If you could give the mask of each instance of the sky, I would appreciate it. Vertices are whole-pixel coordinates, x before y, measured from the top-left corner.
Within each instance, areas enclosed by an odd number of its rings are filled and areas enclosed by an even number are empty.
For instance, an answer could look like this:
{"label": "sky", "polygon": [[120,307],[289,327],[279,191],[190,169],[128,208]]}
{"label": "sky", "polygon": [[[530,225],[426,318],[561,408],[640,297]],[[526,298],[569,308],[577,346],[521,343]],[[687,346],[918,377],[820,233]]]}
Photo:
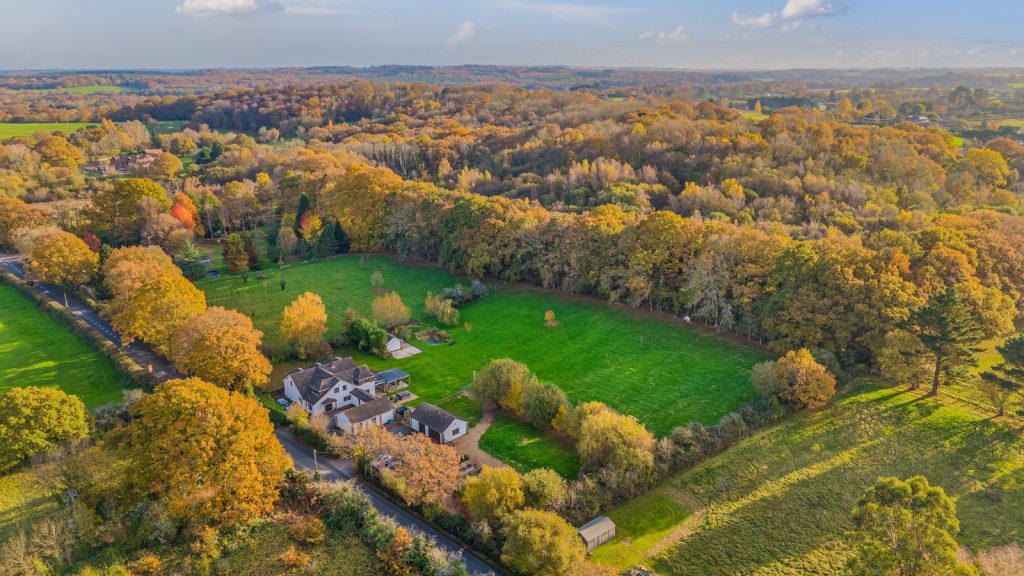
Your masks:
{"label": "sky", "polygon": [[0,19],[5,20],[0,40],[0,69],[161,69],[403,64],[434,65],[480,64],[703,69],[746,69],[1024,66],[1024,0],[604,0],[600,2],[565,0],[0,0]]}

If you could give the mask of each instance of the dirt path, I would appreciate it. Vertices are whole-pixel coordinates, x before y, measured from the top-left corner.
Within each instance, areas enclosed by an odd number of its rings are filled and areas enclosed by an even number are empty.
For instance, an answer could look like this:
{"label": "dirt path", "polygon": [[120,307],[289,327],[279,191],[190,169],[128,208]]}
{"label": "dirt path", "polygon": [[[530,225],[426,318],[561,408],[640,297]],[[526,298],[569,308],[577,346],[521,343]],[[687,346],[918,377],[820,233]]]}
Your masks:
{"label": "dirt path", "polygon": [[706,505],[701,501],[692,495],[673,487],[666,493],[673,499],[692,510],[692,514],[685,520],[644,553],[644,557],[649,558],[659,555],[698,530],[704,523],[706,516]]}
{"label": "dirt path", "polygon": [[468,433],[451,443],[459,453],[464,454],[474,463],[479,467],[486,465],[492,467],[506,467],[504,463],[486,452],[479,447],[479,442],[483,435],[490,426],[494,418],[493,412],[487,411],[482,416],[478,423],[467,432]]}

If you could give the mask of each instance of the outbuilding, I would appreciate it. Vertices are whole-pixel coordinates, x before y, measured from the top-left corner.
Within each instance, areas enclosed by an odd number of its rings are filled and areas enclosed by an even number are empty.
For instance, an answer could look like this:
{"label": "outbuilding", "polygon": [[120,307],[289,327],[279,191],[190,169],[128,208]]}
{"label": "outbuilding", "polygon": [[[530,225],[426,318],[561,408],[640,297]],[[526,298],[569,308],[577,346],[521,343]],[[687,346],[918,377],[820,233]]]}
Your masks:
{"label": "outbuilding", "polygon": [[457,417],[449,412],[427,403],[421,403],[412,413],[409,418],[411,428],[415,431],[426,435],[437,443],[446,444],[466,434],[468,427],[468,422]]}
{"label": "outbuilding", "polygon": [[599,546],[607,542],[615,536],[616,532],[616,527],[613,521],[607,516],[600,516],[583,525],[578,528],[578,534],[586,547],[588,553],[591,552]]}

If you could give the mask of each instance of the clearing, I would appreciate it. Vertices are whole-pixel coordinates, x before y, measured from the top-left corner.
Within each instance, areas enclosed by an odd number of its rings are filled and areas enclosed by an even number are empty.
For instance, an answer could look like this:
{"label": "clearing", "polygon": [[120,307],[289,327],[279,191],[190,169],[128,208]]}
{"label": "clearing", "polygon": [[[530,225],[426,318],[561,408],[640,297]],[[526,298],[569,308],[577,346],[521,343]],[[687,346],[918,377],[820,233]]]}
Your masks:
{"label": "clearing", "polygon": [[[443,402],[470,383],[475,372],[495,358],[509,357],[525,363],[542,379],[562,387],[573,401],[597,400],[640,419],[655,435],[665,435],[674,427],[694,421],[710,424],[757,395],[748,380],[752,365],[767,358],[769,354],[658,316],[593,300],[534,289],[503,289],[461,309],[462,325],[449,329],[453,342],[436,346],[416,341],[423,353],[401,360],[382,360],[350,350],[338,350],[378,368],[396,366],[411,374],[411,390],[425,401],[445,404],[449,409],[474,419],[479,417],[479,408],[466,412]],[[280,311],[305,290],[321,294],[329,313],[328,335],[339,332],[348,307],[367,315],[376,293],[370,282],[371,273],[380,269],[384,279],[384,291],[397,290],[415,318],[421,316],[426,292],[437,292],[459,281],[442,269],[407,265],[389,257],[367,256],[362,267],[361,257],[355,255],[261,272],[263,280],[251,274],[248,282],[237,276],[197,282],[211,304],[233,308],[252,317],[270,347],[283,346],[279,338]],[[546,328],[544,318],[546,310],[554,311],[560,326]],[[473,401],[458,397],[457,404],[468,409]],[[276,370],[271,386],[278,386],[282,370]],[[286,290],[280,288],[279,279],[286,280]]]}
{"label": "clearing", "polygon": [[851,552],[843,534],[853,526],[848,515],[858,497],[880,476],[892,475],[903,478],[922,474],[957,500],[961,531],[958,541],[972,551],[1024,540],[1024,440],[988,420],[918,394],[883,387],[867,381],[826,409],[788,422],[757,435],[674,479],[669,485],[706,503],[706,521],[651,563],[663,575],[787,574],[841,575]]}
{"label": "clearing", "polygon": [[616,524],[616,537],[599,547],[590,556],[591,560],[601,564],[611,566],[621,571],[633,565],[649,563],[645,557],[646,553],[664,539],[669,538],[681,527],[685,528],[684,521],[691,516],[691,507],[687,505],[687,498],[669,486],[662,486],[621,505],[608,512],[607,516]]}
{"label": "clearing", "polygon": [[8,139],[14,137],[31,135],[39,131],[54,132],[58,131],[68,135],[88,126],[95,125],[94,123],[70,122],[68,123],[0,123],[0,140]]}
{"label": "clearing", "polygon": [[0,394],[14,387],[29,386],[54,387],[77,396],[91,409],[103,404],[122,400],[124,379],[115,371],[112,361],[92,349],[67,327],[37,308],[33,302],[9,286],[0,284]]}
{"label": "clearing", "polygon": [[508,465],[523,473],[539,468],[550,468],[568,480],[575,480],[579,475],[580,463],[573,448],[565,445],[552,435],[539,431],[529,424],[517,421],[502,413],[496,413],[493,422],[481,439],[479,444],[480,448]]}

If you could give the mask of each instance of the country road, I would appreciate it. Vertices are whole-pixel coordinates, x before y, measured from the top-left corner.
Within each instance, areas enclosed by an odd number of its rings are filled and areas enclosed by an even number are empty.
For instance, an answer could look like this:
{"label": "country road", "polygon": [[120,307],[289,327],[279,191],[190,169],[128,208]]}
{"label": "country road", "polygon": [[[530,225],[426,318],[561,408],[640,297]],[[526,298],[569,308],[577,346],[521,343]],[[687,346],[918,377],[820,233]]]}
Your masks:
{"label": "country road", "polygon": [[[113,344],[119,347],[143,369],[149,369],[158,383],[183,376],[171,366],[169,362],[142,343],[136,342],[123,346],[119,335],[108,322],[87,306],[60,288],[44,282],[37,282],[31,287],[49,299],[69,309],[74,315],[88,324]],[[25,271],[20,257],[0,253],[0,266],[21,279],[25,280]]]}
{"label": "country road", "polygon": [[[393,518],[401,525],[409,530],[425,534],[433,538],[438,546],[450,552],[459,553],[470,573],[491,576],[495,574],[493,569],[471,551],[463,548],[447,536],[396,504],[384,497],[355,477],[354,462],[337,459],[322,453],[317,453],[316,466],[322,480],[353,480],[362,491],[366,493],[374,507],[382,513]],[[314,459],[312,449],[296,437],[291,428],[278,428],[275,433],[282,445],[291,457],[296,469],[312,472],[314,468]]]}

